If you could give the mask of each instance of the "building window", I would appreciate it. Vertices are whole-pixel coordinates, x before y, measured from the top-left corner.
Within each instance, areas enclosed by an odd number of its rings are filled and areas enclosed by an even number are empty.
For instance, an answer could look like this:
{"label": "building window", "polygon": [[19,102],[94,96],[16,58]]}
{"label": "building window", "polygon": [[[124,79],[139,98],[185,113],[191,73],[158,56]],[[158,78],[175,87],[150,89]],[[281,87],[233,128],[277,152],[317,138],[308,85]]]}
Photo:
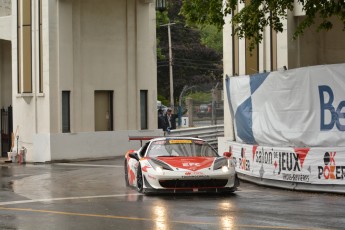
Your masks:
{"label": "building window", "polygon": [[21,31],[19,27],[17,30],[17,48],[18,46],[17,53],[17,59],[18,57],[17,64],[17,72],[18,70],[17,79],[17,83],[18,81],[17,88],[17,92],[20,93],[21,93],[21,55],[22,57],[21,52],[21,42],[20,44]]}
{"label": "building window", "polygon": [[271,60],[271,71],[276,71],[277,69],[277,33],[271,26],[270,31],[270,50]]}
{"label": "building window", "polygon": [[67,133],[70,132],[70,91],[62,91],[62,131],[63,133]]}
{"label": "building window", "polygon": [[94,101],[95,105],[94,104],[95,112],[95,131],[112,131],[113,129],[113,91],[106,91],[100,90],[102,91],[95,91],[95,97]]}
{"label": "building window", "polygon": [[[236,28],[234,27],[236,26],[232,26],[232,57],[233,55],[232,62],[233,66],[232,71],[233,76],[238,76],[239,74],[239,39],[238,35],[234,32]],[[233,15],[237,14],[237,10],[234,10],[233,13]]]}
{"label": "building window", "polygon": [[20,40],[21,36],[21,22],[20,18],[21,14],[21,1],[19,0],[17,0],[17,72],[18,70],[17,79],[17,83],[18,81],[17,88],[17,92],[20,93],[21,93],[21,56],[22,58],[21,51],[22,49]]}
{"label": "building window", "polygon": [[148,92],[147,90],[140,90],[140,111],[141,125],[141,129],[148,129],[148,118],[147,120],[148,114],[147,115],[148,110],[147,108],[148,102],[147,98]]}
{"label": "building window", "polygon": [[259,73],[259,52],[258,45],[255,45],[254,49],[250,51],[249,48],[249,43],[251,42],[247,37],[245,40],[245,57],[246,63],[245,61],[246,69],[246,75],[250,75]]}
{"label": "building window", "polygon": [[39,25],[39,93],[43,93],[43,50],[42,33],[42,0],[39,0],[39,21],[38,19]]}
{"label": "building window", "polygon": [[31,39],[32,41],[31,24],[32,19],[31,10],[31,0],[17,0],[17,34],[18,56],[18,93],[24,92],[25,93],[32,93],[32,52]]}
{"label": "building window", "polygon": [[[255,45],[254,49],[250,51],[249,49],[249,45],[251,41],[250,39],[246,38],[245,39],[245,73],[246,75],[250,75],[259,73],[259,51],[258,44]],[[251,0],[245,0],[245,4],[251,4]]]}

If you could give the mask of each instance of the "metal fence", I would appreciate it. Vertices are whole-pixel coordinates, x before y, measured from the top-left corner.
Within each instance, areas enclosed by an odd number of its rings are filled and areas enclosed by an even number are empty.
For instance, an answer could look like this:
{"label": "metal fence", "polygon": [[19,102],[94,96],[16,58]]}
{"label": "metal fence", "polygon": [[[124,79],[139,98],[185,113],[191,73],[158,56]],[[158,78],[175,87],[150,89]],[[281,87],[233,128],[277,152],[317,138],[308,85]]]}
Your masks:
{"label": "metal fence", "polygon": [[200,127],[214,125],[223,125],[224,123],[224,109],[223,102],[205,102],[201,103],[199,102],[195,102],[191,100],[188,100],[181,110],[183,110],[183,112],[186,108],[188,112],[183,115],[182,114],[181,123],[183,118],[183,117],[188,118],[188,126],[186,127]]}
{"label": "metal fence", "polygon": [[224,125],[211,125],[213,126],[209,126],[190,128],[185,128],[173,130],[172,129],[169,135],[172,136],[180,136],[185,137],[189,136],[201,138],[205,140],[209,143],[216,149],[218,149],[218,137],[223,137],[224,135]]}

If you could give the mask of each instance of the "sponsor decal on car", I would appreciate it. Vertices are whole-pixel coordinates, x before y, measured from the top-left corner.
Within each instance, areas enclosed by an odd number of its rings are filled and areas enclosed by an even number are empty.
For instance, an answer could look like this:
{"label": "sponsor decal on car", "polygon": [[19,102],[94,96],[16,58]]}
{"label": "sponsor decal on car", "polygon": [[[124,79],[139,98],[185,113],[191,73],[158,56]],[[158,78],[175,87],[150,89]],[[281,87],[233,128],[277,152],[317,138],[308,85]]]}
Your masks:
{"label": "sponsor decal on car", "polygon": [[169,140],[169,143],[172,144],[191,144],[192,142],[192,140]]}
{"label": "sponsor decal on car", "polygon": [[160,140],[162,141],[156,141],[152,142],[152,145],[165,145],[166,141],[164,140]]}
{"label": "sponsor decal on car", "polygon": [[172,157],[174,158],[157,158],[159,159],[166,163],[175,168],[187,169],[188,170],[195,171],[206,168],[211,167],[212,163],[213,163],[214,159],[213,157],[182,157],[178,158]]}
{"label": "sponsor decal on car", "polygon": [[202,165],[200,163],[190,162],[186,162],[182,163],[182,166],[185,167],[190,167],[195,166],[199,167]]}
{"label": "sponsor decal on car", "polygon": [[185,172],[186,177],[187,176],[200,175],[204,175],[204,173],[202,172],[196,172],[192,171],[190,172]]}
{"label": "sponsor decal on car", "polygon": [[206,178],[210,176],[208,175],[203,174],[205,173],[192,171],[190,173],[189,171],[184,173],[186,174],[181,177],[184,178]]}
{"label": "sponsor decal on car", "polygon": [[202,141],[199,141],[197,140],[193,142],[196,144],[202,145],[206,142]]}

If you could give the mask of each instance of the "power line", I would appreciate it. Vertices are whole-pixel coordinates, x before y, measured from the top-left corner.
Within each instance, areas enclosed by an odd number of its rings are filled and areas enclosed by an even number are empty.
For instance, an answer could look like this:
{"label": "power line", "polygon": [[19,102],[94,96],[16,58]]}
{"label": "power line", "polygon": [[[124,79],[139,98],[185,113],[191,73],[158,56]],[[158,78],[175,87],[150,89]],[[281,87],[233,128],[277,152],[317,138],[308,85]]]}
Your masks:
{"label": "power line", "polygon": [[[174,66],[182,67],[187,68],[200,69],[207,70],[218,71],[222,71],[222,69],[221,68],[217,69],[213,68],[208,68],[197,66],[184,65],[178,64],[174,64]],[[162,67],[166,67],[170,65],[168,64],[164,65],[157,65],[157,68]]]}
{"label": "power line", "polygon": [[[220,63],[224,62],[222,60],[218,61],[209,61],[197,59],[189,59],[177,58],[173,58],[173,60],[184,61],[192,62],[201,63],[214,63],[212,64],[216,63]],[[162,59],[162,61],[167,60],[168,62],[168,59]]]}
{"label": "power line", "polygon": [[222,61],[223,60],[217,61],[210,61],[198,59],[188,59],[178,58],[174,58],[174,60],[182,60],[196,62],[206,62],[215,63],[216,62],[221,63]]}
{"label": "power line", "polygon": [[[182,65],[181,64],[185,65],[194,66],[212,66],[210,67],[217,66],[222,66],[221,64],[217,63],[208,63],[210,64],[204,63],[199,63],[187,62],[176,60],[174,60],[172,64],[174,65],[178,64]],[[162,65],[169,64],[169,62],[167,61],[163,61],[161,62],[157,62],[157,65]]]}
{"label": "power line", "polygon": [[222,69],[208,68],[201,67],[197,66],[189,66],[177,64],[173,65],[176,66],[188,68],[188,67],[196,69],[210,70],[219,71],[224,71]]}

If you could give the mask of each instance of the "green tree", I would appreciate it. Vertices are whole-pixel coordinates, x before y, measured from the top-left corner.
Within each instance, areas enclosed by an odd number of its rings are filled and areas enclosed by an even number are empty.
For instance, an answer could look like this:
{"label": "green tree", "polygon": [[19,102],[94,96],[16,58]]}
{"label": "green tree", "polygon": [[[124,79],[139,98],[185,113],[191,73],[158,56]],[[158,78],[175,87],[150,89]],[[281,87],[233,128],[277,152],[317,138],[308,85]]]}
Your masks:
{"label": "green tree", "polygon": [[[175,102],[176,103],[182,90],[185,85],[191,86],[195,86],[194,90],[208,91],[218,82],[222,82],[223,65],[222,64],[222,54],[213,49],[207,42],[203,45],[200,29],[196,26],[186,26],[184,16],[179,14],[183,0],[175,0],[170,2],[169,7],[166,13],[169,21],[175,23],[171,28],[172,51],[173,69],[174,92]],[[157,59],[157,75],[158,95],[168,99],[170,95],[169,69],[168,36],[167,27],[158,25],[167,23],[166,18],[162,21],[158,20],[157,33],[157,50],[159,50],[161,59]],[[159,17],[160,19],[165,17]]]}
{"label": "green tree", "polygon": [[[288,10],[293,10],[295,0],[226,0],[223,5],[223,0],[183,0],[183,5],[181,9],[181,14],[185,16],[188,24],[198,24],[203,25],[212,24],[221,29],[224,24],[224,16],[229,15],[238,8],[238,3],[246,3],[246,6],[232,17],[231,22],[235,27],[235,32],[241,38],[245,37],[252,40],[251,49],[256,44],[262,41],[263,37],[263,31],[266,26],[270,25],[278,32],[283,32],[283,25],[282,20],[286,19]],[[331,21],[333,17],[343,22],[345,30],[345,0],[296,0],[301,4],[306,15],[303,20],[298,26],[294,34],[294,38],[302,34],[304,30],[314,24],[316,18],[320,18],[322,22],[317,25],[317,30],[327,30],[331,29],[333,25]]]}
{"label": "green tree", "polygon": [[223,35],[222,31],[218,30],[214,25],[208,25],[204,26],[199,26],[199,27],[201,34],[201,43],[208,47],[213,49],[217,51],[219,53],[223,53]]}

